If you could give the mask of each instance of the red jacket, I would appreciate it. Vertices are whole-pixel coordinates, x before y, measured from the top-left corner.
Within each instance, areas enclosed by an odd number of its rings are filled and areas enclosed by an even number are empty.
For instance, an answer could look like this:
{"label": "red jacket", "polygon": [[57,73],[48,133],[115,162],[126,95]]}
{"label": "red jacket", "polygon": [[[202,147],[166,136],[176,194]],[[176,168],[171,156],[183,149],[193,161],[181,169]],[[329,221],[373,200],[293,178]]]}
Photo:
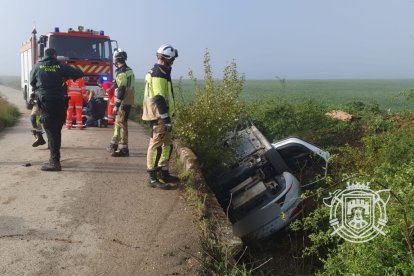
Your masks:
{"label": "red jacket", "polygon": [[85,95],[86,91],[85,83],[84,82],[82,78],[80,78],[75,81],[71,80],[66,81],[68,88],[67,90],[68,96],[74,96],[78,95],[83,97]]}
{"label": "red jacket", "polygon": [[107,94],[109,98],[112,98],[114,95],[114,88],[115,88],[113,83],[109,81],[104,81],[102,84],[102,88],[104,92],[104,94]]}

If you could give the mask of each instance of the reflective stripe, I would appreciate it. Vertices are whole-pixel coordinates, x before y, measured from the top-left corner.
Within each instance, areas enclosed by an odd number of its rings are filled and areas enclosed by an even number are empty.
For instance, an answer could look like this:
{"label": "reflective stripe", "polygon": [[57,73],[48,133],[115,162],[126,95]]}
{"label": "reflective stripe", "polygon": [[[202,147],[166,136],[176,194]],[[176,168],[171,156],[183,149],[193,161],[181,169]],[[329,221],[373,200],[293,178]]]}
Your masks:
{"label": "reflective stripe", "polygon": [[72,91],[68,92],[68,95],[82,95],[81,92],[75,92]]}
{"label": "reflective stripe", "polygon": [[145,101],[150,102],[154,102],[154,100],[148,96],[145,96]]}
{"label": "reflective stripe", "polygon": [[162,152],[160,160],[158,164],[159,164],[159,165],[163,163],[163,161],[169,161],[171,155],[171,151],[172,147],[171,145],[169,145],[165,146],[162,150]]}
{"label": "reflective stripe", "polygon": [[168,113],[163,113],[165,114],[160,114],[160,117],[163,119],[167,118],[168,117],[169,117]]}

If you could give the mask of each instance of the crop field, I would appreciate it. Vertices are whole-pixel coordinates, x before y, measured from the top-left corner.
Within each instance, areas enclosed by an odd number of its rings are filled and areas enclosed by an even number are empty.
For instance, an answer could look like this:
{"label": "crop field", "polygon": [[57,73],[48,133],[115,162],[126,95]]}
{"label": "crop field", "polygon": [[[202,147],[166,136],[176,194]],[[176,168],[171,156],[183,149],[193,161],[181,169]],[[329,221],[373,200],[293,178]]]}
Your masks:
{"label": "crop field", "polygon": [[[414,110],[414,101],[409,101],[400,93],[414,89],[414,79],[388,80],[287,80],[284,84],[275,78],[274,80],[246,80],[242,94],[240,98],[247,101],[264,100],[278,100],[282,98],[290,102],[305,102],[310,100],[330,106],[335,107],[339,107],[355,101],[359,101],[368,104],[378,104],[381,109],[388,110],[395,112],[407,110]],[[176,98],[180,99],[189,100],[193,99],[195,95],[195,87],[192,81],[188,80],[174,80]],[[20,80],[19,76],[0,76],[0,84],[18,88]],[[137,79],[137,97],[136,102],[141,104],[143,96],[144,81],[141,79]],[[203,84],[202,80],[199,84]]]}
{"label": "crop field", "polygon": [[[285,99],[290,102],[303,102],[311,100],[331,106],[337,107],[355,101],[359,101],[368,104],[378,104],[380,108],[394,112],[414,109],[414,101],[407,101],[405,97],[401,95],[402,92],[414,89],[414,79],[406,80],[286,80],[284,86],[278,79],[273,80],[246,80],[243,91],[240,98],[247,101],[262,100],[277,100],[281,98]],[[194,84],[189,79],[181,81],[182,95],[185,99],[192,99],[195,94]],[[176,79],[174,82],[176,98],[180,98],[180,93],[178,88],[179,83]],[[137,86],[142,92],[144,85],[143,81],[138,81]]]}
{"label": "crop field", "polygon": [[[358,101],[367,104],[376,104],[382,109],[393,112],[414,110],[414,101],[409,101],[401,94],[414,88],[414,79],[406,80],[287,80],[284,86],[280,81],[276,80],[245,80],[244,87],[241,97],[242,100],[250,101],[263,100],[279,100],[283,99],[289,102],[305,102],[311,100],[326,105],[334,107],[340,107],[354,101]],[[179,81],[175,79],[174,83],[176,99],[192,100],[195,96],[195,87],[192,81],[188,80]],[[144,81],[137,80],[138,102],[142,101],[142,92],[144,88]],[[201,85],[205,83],[200,82]]]}

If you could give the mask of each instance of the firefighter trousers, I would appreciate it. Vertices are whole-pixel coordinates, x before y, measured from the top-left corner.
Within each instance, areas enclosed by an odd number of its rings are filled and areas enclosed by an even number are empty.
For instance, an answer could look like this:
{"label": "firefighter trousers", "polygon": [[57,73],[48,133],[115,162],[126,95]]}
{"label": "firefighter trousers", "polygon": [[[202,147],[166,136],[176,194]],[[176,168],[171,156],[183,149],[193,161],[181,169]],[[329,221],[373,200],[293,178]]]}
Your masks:
{"label": "firefighter trousers", "polygon": [[162,120],[157,121],[149,123],[152,128],[152,132],[148,148],[147,155],[147,170],[150,171],[157,169],[157,167],[167,168],[168,170],[168,165],[169,161],[172,151],[172,143],[171,132],[167,132],[164,124]]}
{"label": "firefighter trousers", "polygon": [[131,105],[121,105],[119,109],[115,119],[114,134],[112,139],[112,143],[114,144],[118,144],[127,146],[128,144],[128,120],[131,108]]}
{"label": "firefighter trousers", "polygon": [[83,99],[81,95],[69,95],[70,98],[66,115],[66,128],[70,129],[72,127],[73,115],[73,111],[75,108],[76,116],[76,124],[78,129],[82,129],[82,117]]}
{"label": "firefighter trousers", "polygon": [[42,130],[42,128],[40,120],[40,110],[37,103],[35,103],[32,108],[31,115],[31,122],[33,129]]}

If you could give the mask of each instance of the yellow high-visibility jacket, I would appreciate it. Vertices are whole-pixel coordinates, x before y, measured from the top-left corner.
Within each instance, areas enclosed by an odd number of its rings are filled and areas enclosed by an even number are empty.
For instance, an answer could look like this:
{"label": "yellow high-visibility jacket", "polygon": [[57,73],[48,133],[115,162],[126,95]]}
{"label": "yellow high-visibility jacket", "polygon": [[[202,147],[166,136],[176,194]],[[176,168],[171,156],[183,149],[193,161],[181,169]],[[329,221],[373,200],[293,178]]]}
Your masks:
{"label": "yellow high-visibility jacket", "polygon": [[164,119],[168,123],[171,119],[174,114],[175,110],[175,103],[173,89],[171,79],[171,67],[155,64],[153,68],[147,73],[145,80],[145,92],[143,103],[143,112],[142,119],[145,121],[151,121],[160,119]]}

